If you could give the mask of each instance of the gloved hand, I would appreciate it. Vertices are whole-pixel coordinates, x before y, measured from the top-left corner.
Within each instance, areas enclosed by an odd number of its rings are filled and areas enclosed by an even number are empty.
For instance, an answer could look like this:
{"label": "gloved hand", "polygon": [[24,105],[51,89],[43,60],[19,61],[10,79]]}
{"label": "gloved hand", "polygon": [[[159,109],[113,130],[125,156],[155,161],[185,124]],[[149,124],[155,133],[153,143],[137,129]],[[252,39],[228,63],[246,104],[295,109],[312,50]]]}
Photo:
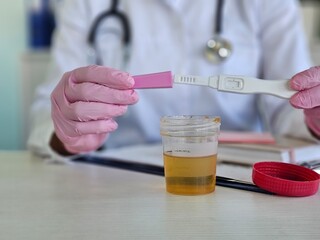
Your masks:
{"label": "gloved hand", "polygon": [[127,109],[127,105],[136,103],[138,100],[138,95],[132,88],[134,84],[133,78],[127,73],[115,69],[93,65],[95,66],[82,67],[69,72],[65,73],[51,95],[51,102],[52,108],[51,112],[55,130],[57,136],[63,144],[66,150],[71,153],[82,153],[95,150],[103,144],[109,133],[117,129],[117,124],[113,118],[124,114]]}
{"label": "gloved hand", "polygon": [[292,89],[300,91],[291,97],[290,102],[294,107],[304,109],[305,119],[307,125],[312,132],[316,137],[320,138],[320,66],[316,66],[318,67],[313,67],[309,69],[299,73],[292,77],[290,81],[290,85]]}

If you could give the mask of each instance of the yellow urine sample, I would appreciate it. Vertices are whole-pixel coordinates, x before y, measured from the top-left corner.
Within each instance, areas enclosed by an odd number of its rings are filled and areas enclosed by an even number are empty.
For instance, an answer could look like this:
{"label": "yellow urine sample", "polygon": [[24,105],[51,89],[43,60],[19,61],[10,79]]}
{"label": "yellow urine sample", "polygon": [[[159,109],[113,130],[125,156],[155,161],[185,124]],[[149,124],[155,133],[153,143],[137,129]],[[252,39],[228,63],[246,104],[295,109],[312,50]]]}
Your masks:
{"label": "yellow urine sample", "polygon": [[183,157],[173,156],[163,153],[164,161],[164,165],[166,184],[166,188],[167,192],[175,194],[186,195],[195,195],[206,194],[214,191],[216,182],[216,168],[217,154],[213,155],[200,157]]}

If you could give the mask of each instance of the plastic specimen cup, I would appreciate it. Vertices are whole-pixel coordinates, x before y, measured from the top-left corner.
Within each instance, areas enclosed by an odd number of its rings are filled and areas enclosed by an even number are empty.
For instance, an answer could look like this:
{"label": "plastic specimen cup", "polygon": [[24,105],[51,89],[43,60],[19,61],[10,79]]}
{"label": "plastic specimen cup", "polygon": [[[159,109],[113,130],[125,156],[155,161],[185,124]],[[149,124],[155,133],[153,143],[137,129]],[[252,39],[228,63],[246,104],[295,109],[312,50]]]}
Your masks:
{"label": "plastic specimen cup", "polygon": [[165,116],[160,119],[160,130],[162,138],[164,166],[166,185],[167,192],[175,194],[186,195],[197,195],[209,193],[215,191],[216,171],[216,166],[218,142],[218,137],[220,129],[220,117],[208,116],[203,116],[184,115],[180,116]]}

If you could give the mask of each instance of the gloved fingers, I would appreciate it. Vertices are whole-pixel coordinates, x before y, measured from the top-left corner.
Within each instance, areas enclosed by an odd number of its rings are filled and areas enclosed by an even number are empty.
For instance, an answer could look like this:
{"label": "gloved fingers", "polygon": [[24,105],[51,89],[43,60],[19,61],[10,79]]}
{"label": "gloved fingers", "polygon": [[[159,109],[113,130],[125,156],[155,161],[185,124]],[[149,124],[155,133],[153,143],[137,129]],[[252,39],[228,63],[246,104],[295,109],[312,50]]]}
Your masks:
{"label": "gloved fingers", "polygon": [[320,118],[318,117],[314,117],[306,115],[305,121],[309,129],[312,131],[313,135],[317,136],[320,140]]}
{"label": "gloved fingers", "polygon": [[57,121],[57,119],[62,119],[85,122],[86,121],[107,119],[123,115],[127,110],[127,105],[121,105],[109,104],[94,102],[81,102],[69,103],[66,98],[64,94],[57,94],[57,96],[54,92],[51,96],[52,114],[52,118]]}
{"label": "gloved fingers", "polygon": [[70,139],[69,143],[65,143],[64,145],[66,149],[67,150],[71,153],[77,154],[78,153],[84,153],[92,151],[94,151],[100,147],[105,142],[108,135],[107,133],[102,133],[104,134],[91,134],[83,135],[79,137],[73,138]]}
{"label": "gloved fingers", "polygon": [[316,118],[320,119],[320,107],[316,107],[316,108],[309,109],[305,109],[304,112],[307,117]]}
{"label": "gloved fingers", "polygon": [[83,101],[92,102],[112,103],[115,104],[135,104],[138,100],[138,94],[132,89],[122,90],[110,88],[99,84],[94,83],[86,82],[87,83],[73,84],[69,87],[65,87],[65,91],[66,97],[69,102]]}
{"label": "gloved fingers", "polygon": [[97,120],[104,120],[123,115],[127,110],[127,105],[120,105],[108,104],[96,102],[74,102],[76,103],[69,104],[65,104],[60,107],[60,110],[64,118],[68,119],[69,120],[83,122]]}
{"label": "gloved fingers", "polygon": [[299,73],[292,77],[290,83],[290,87],[294,90],[298,90],[298,91],[307,89],[315,87],[320,85],[320,66],[315,66]]}
{"label": "gloved fingers", "polygon": [[76,153],[92,151],[97,149],[103,142],[108,134],[116,129],[118,125],[112,118],[103,120],[92,121],[86,122],[79,122],[66,119],[62,114],[60,110],[58,105],[53,101],[52,108],[52,118],[54,123],[55,131],[57,136],[65,146],[68,151],[72,153]]}
{"label": "gloved fingers", "polygon": [[71,72],[70,79],[75,83],[91,82],[110,87],[110,88],[123,89],[129,89],[133,87],[134,83],[134,79],[128,73],[115,69],[103,66],[93,65],[89,65],[91,66],[81,67],[76,69]]}
{"label": "gloved fingers", "polygon": [[[108,134],[116,129],[118,125],[112,118],[123,114],[127,111],[127,105],[135,103],[138,99],[136,92],[132,88],[134,84],[133,78],[127,73],[115,69],[99,66],[84,67],[65,73],[51,95],[52,113],[52,117],[55,129],[55,133],[69,151],[75,153],[96,150],[103,142]],[[90,83],[94,85],[87,87]],[[86,89],[80,86],[87,86]],[[111,101],[111,105],[106,103]],[[117,89],[122,91],[114,91]]]}
{"label": "gloved fingers", "polygon": [[117,129],[118,125],[117,124],[113,119],[109,119],[92,121],[84,122],[72,121],[64,119],[57,118],[55,124],[55,128],[57,136],[63,141],[61,142],[68,142],[68,138],[73,137],[78,137],[83,135],[92,134],[97,134],[108,133],[113,131]]}
{"label": "gloved fingers", "polygon": [[290,102],[293,106],[297,108],[308,109],[320,106],[320,85],[309,89],[299,91],[290,98]]}

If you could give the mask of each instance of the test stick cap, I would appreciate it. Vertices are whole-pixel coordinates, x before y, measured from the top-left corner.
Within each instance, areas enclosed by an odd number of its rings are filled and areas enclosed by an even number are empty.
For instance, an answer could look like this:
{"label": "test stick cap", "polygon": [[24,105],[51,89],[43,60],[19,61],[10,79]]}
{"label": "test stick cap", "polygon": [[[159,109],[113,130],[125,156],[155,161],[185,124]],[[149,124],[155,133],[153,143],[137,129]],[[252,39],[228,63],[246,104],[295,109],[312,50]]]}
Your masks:
{"label": "test stick cap", "polygon": [[173,79],[171,71],[166,71],[164,72],[154,73],[148,74],[132,76],[135,82],[133,88],[137,89],[152,88],[172,88],[173,84]]}

